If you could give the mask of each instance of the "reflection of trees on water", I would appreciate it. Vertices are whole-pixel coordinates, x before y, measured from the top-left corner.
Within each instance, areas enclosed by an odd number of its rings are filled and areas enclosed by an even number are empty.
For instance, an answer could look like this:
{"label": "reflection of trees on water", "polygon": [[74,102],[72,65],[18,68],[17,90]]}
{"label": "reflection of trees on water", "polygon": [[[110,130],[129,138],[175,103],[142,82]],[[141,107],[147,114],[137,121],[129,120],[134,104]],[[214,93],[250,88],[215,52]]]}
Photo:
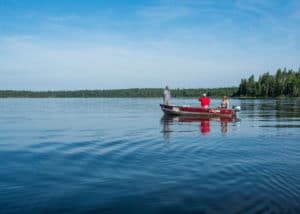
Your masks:
{"label": "reflection of trees on water", "polygon": [[300,99],[286,99],[282,100],[276,100],[276,117],[300,117],[300,107],[299,109],[300,103]]}
{"label": "reflection of trees on water", "polygon": [[[163,115],[162,119],[161,117],[161,122],[163,130],[162,131],[165,141],[169,141],[170,136],[173,131],[171,127],[176,124],[181,123],[199,123],[199,130],[202,135],[207,135],[209,134],[211,130],[210,123],[213,122],[219,122],[220,124],[220,129],[222,134],[225,135],[229,132],[228,123],[237,121],[239,119],[235,118],[226,118],[214,117],[194,116],[181,116]],[[180,131],[178,132],[182,132],[184,131]]]}
{"label": "reflection of trees on water", "polygon": [[291,98],[291,99],[287,98],[285,99],[265,99],[241,100],[242,115],[243,114],[247,115],[247,117],[254,118],[260,117],[261,118],[270,118],[274,117],[278,118],[289,117],[287,118],[296,117],[300,117],[300,99]]}

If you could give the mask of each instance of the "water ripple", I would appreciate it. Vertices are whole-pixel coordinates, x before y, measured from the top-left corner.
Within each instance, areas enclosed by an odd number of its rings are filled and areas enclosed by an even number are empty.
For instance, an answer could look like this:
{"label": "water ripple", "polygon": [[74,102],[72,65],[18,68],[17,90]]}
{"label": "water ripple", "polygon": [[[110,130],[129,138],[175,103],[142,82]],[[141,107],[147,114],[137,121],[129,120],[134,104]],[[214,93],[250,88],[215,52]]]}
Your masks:
{"label": "water ripple", "polygon": [[[204,134],[201,125],[202,118],[189,121],[176,119],[164,118],[157,105],[161,100],[155,99],[56,99],[17,100],[11,99],[0,102],[1,123],[0,130],[0,213],[38,212],[81,213],[87,212],[106,213],[119,213],[125,211],[135,213],[145,212],[154,213],[227,213],[300,213],[300,173],[298,165],[300,161],[299,126],[300,116],[296,107],[298,101],[292,102],[293,108],[287,108],[288,103],[275,100],[233,100],[233,105],[241,105],[243,109],[240,113],[241,120],[228,122],[220,119],[205,119],[207,127]],[[192,100],[178,100],[186,103]]]}

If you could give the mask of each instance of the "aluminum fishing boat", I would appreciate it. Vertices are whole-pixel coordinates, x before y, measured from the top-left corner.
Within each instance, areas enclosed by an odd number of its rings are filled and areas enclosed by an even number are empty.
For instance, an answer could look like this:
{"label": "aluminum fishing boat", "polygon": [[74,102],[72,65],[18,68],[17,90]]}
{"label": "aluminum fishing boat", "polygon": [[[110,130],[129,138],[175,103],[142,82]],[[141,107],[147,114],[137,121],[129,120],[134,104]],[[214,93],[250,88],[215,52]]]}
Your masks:
{"label": "aluminum fishing boat", "polygon": [[240,110],[240,108],[239,106],[232,109],[212,108],[203,108],[199,107],[183,106],[172,105],[160,104],[161,109],[165,114],[172,115],[200,115],[209,116],[228,117],[232,117],[236,115],[236,112]]}

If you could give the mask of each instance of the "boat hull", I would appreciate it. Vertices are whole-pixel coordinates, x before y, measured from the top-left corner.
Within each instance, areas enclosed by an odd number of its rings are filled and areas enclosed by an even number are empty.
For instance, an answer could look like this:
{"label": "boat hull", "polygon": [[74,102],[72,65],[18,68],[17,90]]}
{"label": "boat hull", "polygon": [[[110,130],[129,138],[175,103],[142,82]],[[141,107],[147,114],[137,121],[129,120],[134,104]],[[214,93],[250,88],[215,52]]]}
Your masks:
{"label": "boat hull", "polygon": [[170,105],[160,104],[161,109],[165,114],[172,115],[191,115],[200,116],[198,115],[210,116],[215,117],[213,116],[224,117],[232,117],[236,114],[235,110],[231,109],[210,108],[192,107],[186,106],[182,106]]}

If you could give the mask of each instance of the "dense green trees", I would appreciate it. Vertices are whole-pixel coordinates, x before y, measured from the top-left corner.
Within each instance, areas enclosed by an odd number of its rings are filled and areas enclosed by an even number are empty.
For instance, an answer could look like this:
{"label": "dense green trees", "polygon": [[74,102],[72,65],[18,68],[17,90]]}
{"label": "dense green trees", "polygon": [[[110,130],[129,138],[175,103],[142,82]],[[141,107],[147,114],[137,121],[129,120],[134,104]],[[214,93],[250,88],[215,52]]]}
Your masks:
{"label": "dense green trees", "polygon": [[242,79],[238,91],[233,95],[237,96],[256,97],[273,97],[286,96],[295,97],[300,96],[300,69],[297,71],[289,70],[288,72],[285,67],[284,70],[278,69],[275,75],[271,75],[269,72],[265,73],[259,77],[256,82],[253,75],[248,79]]}
{"label": "dense green trees", "polygon": [[[34,98],[53,97],[61,98],[66,97],[162,97],[163,89],[161,88],[145,88],[139,89],[127,89],[105,90],[89,90],[67,91],[44,91],[40,92],[36,91],[35,92],[31,91],[22,91],[4,90],[0,91],[0,97],[30,97]],[[227,88],[200,89],[171,89],[172,97],[198,97],[202,95],[200,94],[206,93],[212,97],[219,97],[225,95],[230,96],[237,92],[238,87],[229,87]]]}

